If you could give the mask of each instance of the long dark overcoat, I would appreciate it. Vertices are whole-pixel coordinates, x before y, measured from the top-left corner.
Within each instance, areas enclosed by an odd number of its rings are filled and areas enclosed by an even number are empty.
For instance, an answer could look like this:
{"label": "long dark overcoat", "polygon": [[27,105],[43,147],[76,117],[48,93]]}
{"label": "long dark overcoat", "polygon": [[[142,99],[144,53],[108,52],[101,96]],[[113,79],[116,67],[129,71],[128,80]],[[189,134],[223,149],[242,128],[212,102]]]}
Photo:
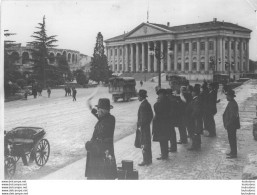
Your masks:
{"label": "long dark overcoat", "polygon": [[170,129],[171,125],[170,114],[170,100],[166,97],[163,98],[163,99],[155,103],[154,106],[155,115],[153,119],[153,128],[152,126],[153,132],[153,141],[161,141],[170,140],[171,136],[171,132]]}
{"label": "long dark overcoat", "polygon": [[147,146],[151,146],[151,134],[150,125],[153,118],[153,112],[150,103],[146,100],[145,100],[140,104],[138,112],[138,116],[137,127],[141,129],[141,137],[139,138],[141,141],[141,145]]}
{"label": "long dark overcoat", "polygon": [[189,131],[190,131],[194,134],[200,134],[202,129],[201,122],[202,124],[201,111],[201,107],[199,99],[199,97],[195,96],[192,100],[188,105],[188,110],[187,108],[188,114],[188,125]]}
{"label": "long dark overcoat", "polygon": [[240,123],[238,109],[238,105],[236,101],[234,100],[231,101],[230,100],[224,112],[223,117],[223,122],[225,129],[239,129],[240,127]]}
{"label": "long dark overcoat", "polygon": [[204,113],[207,114],[215,115],[217,113],[217,109],[216,105],[217,101],[217,93],[213,90],[211,91],[210,91],[207,95],[204,107]]}
{"label": "long dark overcoat", "polygon": [[[117,175],[117,170],[115,157],[114,152],[114,147],[113,140],[115,125],[115,117],[110,114],[100,118],[99,119],[95,126],[94,130],[93,135],[90,142],[94,145],[97,149],[92,150],[87,152],[87,156],[86,167],[85,176],[89,179],[115,179]],[[108,150],[110,155],[111,155],[113,160],[112,167],[107,166],[105,159],[106,154],[104,153]]]}

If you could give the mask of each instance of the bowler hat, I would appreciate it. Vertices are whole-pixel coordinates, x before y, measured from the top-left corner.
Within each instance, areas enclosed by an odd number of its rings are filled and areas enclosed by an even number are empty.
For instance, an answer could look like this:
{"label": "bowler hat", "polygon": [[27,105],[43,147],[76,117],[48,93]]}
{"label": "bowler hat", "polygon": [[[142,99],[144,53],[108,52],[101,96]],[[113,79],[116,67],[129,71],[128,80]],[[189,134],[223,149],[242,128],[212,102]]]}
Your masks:
{"label": "bowler hat", "polygon": [[235,92],[235,91],[231,89],[229,90],[224,94],[228,96],[236,97]]}
{"label": "bowler hat", "polygon": [[166,89],[161,88],[157,91],[157,95],[161,94],[166,95],[167,93]]}
{"label": "bowler hat", "polygon": [[143,89],[141,89],[140,91],[139,89],[138,96],[141,97],[149,97],[147,95],[147,91]]}
{"label": "bowler hat", "polygon": [[100,98],[98,102],[98,105],[96,105],[97,108],[106,109],[104,110],[109,110],[113,108],[112,104],[111,106],[110,104],[110,100],[107,98]]}

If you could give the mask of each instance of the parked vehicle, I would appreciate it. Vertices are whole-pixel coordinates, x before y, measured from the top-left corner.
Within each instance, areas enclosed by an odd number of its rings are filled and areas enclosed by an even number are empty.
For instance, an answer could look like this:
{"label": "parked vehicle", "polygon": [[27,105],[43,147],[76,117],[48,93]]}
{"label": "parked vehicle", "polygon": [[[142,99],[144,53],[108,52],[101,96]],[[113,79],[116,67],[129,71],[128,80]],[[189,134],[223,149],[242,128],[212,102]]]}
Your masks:
{"label": "parked vehicle", "polygon": [[44,138],[46,133],[44,129],[39,127],[17,127],[7,132],[5,130],[4,143],[4,153],[5,157],[4,159],[5,179],[10,179],[14,176],[16,169],[16,164],[21,157],[24,165],[28,166],[28,161],[31,162],[35,161],[38,166],[44,166],[49,159],[50,151],[50,145],[47,139]]}
{"label": "parked vehicle", "polygon": [[136,97],[137,97],[137,92],[135,88],[136,84],[136,82],[134,78],[132,77],[115,77],[109,79],[109,92],[110,94],[111,92],[113,101],[116,102],[121,98],[124,100],[122,101],[130,101],[131,98]]}
{"label": "parked vehicle", "polygon": [[214,74],[213,77],[213,82],[216,82],[220,84],[225,84],[229,82],[229,75],[227,74]]}

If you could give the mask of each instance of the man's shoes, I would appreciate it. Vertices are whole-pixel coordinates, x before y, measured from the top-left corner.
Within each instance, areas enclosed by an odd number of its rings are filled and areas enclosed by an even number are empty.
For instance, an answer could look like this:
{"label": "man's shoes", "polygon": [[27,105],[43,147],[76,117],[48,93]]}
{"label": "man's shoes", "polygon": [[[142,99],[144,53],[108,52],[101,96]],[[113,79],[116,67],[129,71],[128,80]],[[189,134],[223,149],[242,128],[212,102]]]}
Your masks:
{"label": "man's shoes", "polygon": [[237,158],[237,155],[230,154],[229,156],[228,154],[226,158],[229,159],[233,159]]}
{"label": "man's shoes", "polygon": [[159,160],[164,160],[168,159],[168,156],[162,156],[155,159]]}
{"label": "man's shoes", "polygon": [[231,154],[231,152],[225,154],[228,156],[232,155]]}
{"label": "man's shoes", "polygon": [[148,164],[144,162],[144,161],[140,163],[139,162],[138,166],[144,166]]}

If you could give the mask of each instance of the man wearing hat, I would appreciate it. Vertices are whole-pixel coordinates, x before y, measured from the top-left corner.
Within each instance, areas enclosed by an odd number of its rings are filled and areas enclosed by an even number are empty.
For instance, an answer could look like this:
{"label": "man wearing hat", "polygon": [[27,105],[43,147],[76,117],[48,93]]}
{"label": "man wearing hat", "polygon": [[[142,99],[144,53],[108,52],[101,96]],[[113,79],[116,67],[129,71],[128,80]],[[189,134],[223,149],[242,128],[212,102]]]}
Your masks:
{"label": "man wearing hat", "polygon": [[227,158],[231,159],[237,157],[237,145],[236,130],[240,128],[240,122],[238,109],[238,105],[234,98],[235,97],[235,92],[231,89],[226,92],[226,96],[228,103],[224,113],[223,114],[223,120],[224,128],[227,130],[229,143],[230,145],[230,149],[231,149],[230,153],[227,153]]}
{"label": "man wearing hat", "polygon": [[85,176],[89,179],[115,179],[117,175],[117,170],[115,157],[114,152],[114,147],[113,140],[115,125],[115,117],[110,114],[110,109],[114,108],[110,104],[110,100],[106,98],[100,98],[96,107],[98,109],[92,109],[91,112],[99,119],[95,126],[93,134],[91,140],[86,143],[87,156],[86,169]]}
{"label": "man wearing hat", "polygon": [[138,139],[141,141],[140,145],[141,145],[143,157],[143,161],[137,165],[142,166],[149,165],[152,163],[152,159],[151,140],[151,133],[150,126],[153,116],[153,112],[150,104],[147,100],[146,97],[148,97],[147,95],[147,91],[142,89],[140,89],[138,95],[138,99],[141,103],[139,107],[138,114],[137,128],[140,132],[140,134],[135,134],[138,136],[140,136],[140,138],[135,138]]}
{"label": "man wearing hat", "polygon": [[191,136],[192,140],[192,144],[190,148],[187,150],[197,150],[201,148],[201,135],[200,137],[201,131],[201,108],[199,99],[200,89],[198,86],[195,86],[192,91],[192,101],[189,103],[188,108],[188,130]]}
{"label": "man wearing hat", "polygon": [[159,160],[166,160],[168,157],[168,141],[170,140],[171,134],[170,128],[171,124],[170,117],[170,103],[168,98],[166,89],[165,89],[160,88],[157,92],[158,98],[157,97],[157,101],[154,105],[154,107],[155,115],[153,121],[153,141],[159,142],[160,144],[161,152],[161,156],[156,159]]}

